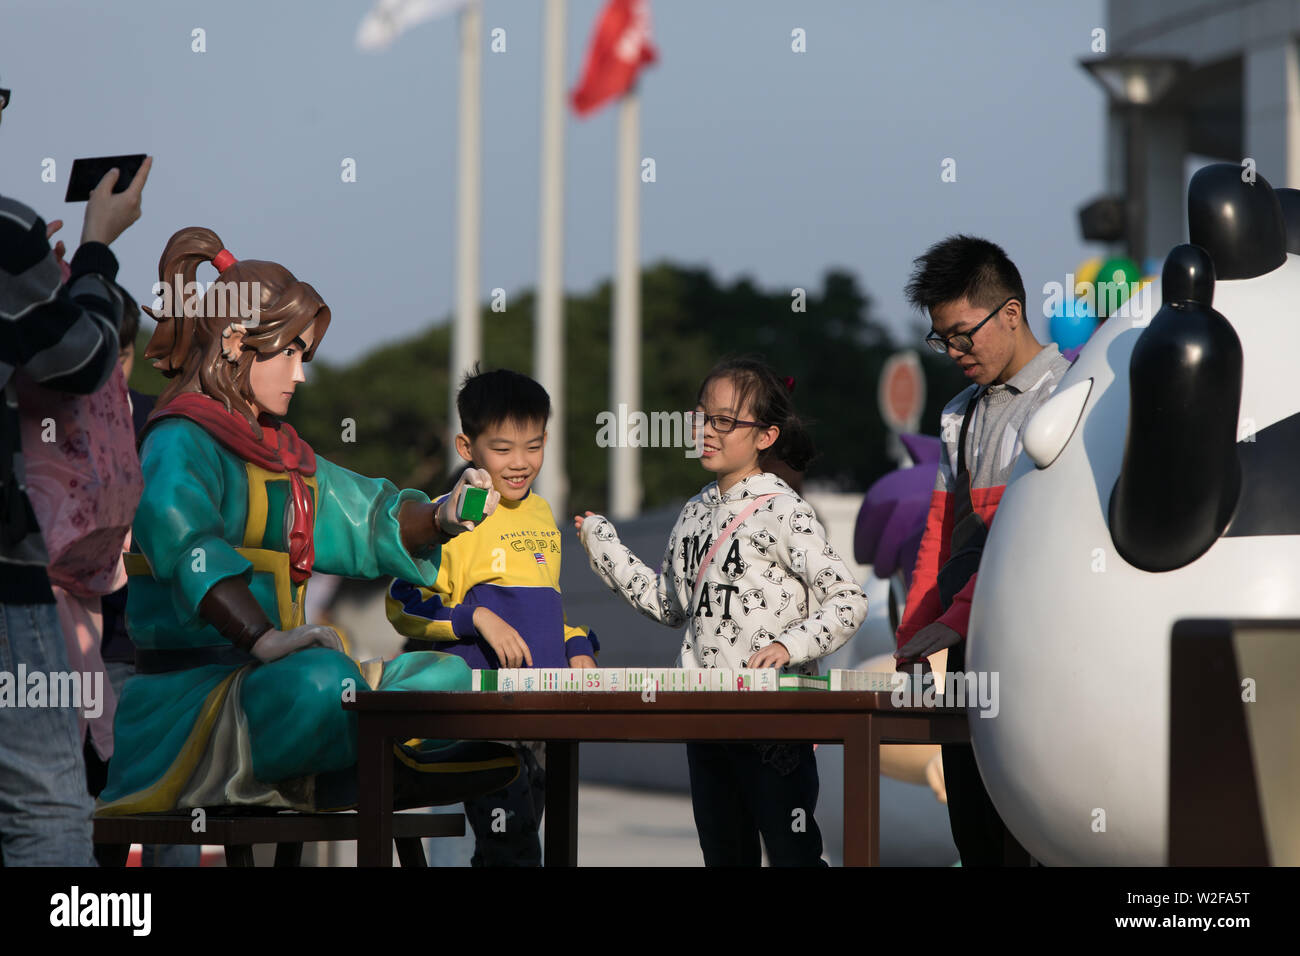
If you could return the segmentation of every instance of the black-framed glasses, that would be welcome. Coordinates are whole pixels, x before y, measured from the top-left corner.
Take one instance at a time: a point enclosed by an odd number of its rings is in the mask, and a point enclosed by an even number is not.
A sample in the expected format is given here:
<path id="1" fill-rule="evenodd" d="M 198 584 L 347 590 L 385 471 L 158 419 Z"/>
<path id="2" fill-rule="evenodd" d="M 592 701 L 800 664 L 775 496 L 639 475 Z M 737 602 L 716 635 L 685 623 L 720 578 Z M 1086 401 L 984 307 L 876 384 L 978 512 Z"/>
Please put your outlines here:
<path id="1" fill-rule="evenodd" d="M 717 433 L 726 434 L 741 426 L 754 427 L 766 427 L 766 423 L 740 420 L 730 416 L 718 415 L 710 415 L 701 411 L 687 411 L 687 422 L 693 431 L 702 429 L 706 423 L 710 424 Z"/>
<path id="2" fill-rule="evenodd" d="M 8 107 L 11 101 L 11 90 L 0 88 L 0 110 Z"/>
<path id="3" fill-rule="evenodd" d="M 1009 297 L 972 328 L 967 331 L 948 336 L 942 336 L 932 329 L 930 333 L 924 339 L 925 343 L 935 352 L 939 354 L 946 354 L 951 347 L 962 353 L 969 353 L 973 347 L 972 337 L 978 330 L 995 316 L 1008 304 L 1014 300 L 1019 300 L 1018 296 Z"/>

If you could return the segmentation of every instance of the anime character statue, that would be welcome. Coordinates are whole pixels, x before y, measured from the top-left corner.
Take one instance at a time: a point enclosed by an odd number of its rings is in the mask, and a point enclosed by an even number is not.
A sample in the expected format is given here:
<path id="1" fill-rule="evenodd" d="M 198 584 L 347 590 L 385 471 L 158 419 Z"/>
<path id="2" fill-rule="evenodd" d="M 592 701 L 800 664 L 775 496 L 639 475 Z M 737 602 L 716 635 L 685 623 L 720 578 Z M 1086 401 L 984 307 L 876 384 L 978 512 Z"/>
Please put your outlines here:
<path id="1" fill-rule="evenodd" d="M 231 804 L 327 811 L 356 805 L 356 717 L 340 705 L 349 690 L 469 690 L 470 672 L 460 657 L 434 652 L 407 653 L 365 673 L 345 654 L 336 631 L 304 620 L 305 591 L 314 571 L 364 578 L 396 575 L 432 586 L 439 566 L 441 543 L 473 527 L 453 510 L 468 483 L 487 488 L 486 473 L 469 472 L 438 512 L 425 494 L 361 476 L 321 458 L 283 421 L 295 388 L 330 325 L 330 310 L 315 290 L 272 261 L 237 261 L 208 228 L 185 228 L 171 237 L 160 260 L 161 308 L 147 309 L 159 322 L 145 354 L 170 379 L 141 437 L 140 458 L 146 486 L 133 527 L 136 553 L 128 553 L 128 626 L 137 647 L 137 674 L 126 683 L 115 720 L 116 749 L 98 813 L 112 815 Z M 511 749 L 501 744 L 425 741 L 397 748 L 395 769 L 398 806 L 442 805 L 499 789 L 514 779 L 519 767 Z M 198 265 L 210 261 L 222 275 L 203 296 L 189 295 Z M 490 493 L 485 513 L 500 499 Z"/>
<path id="2" fill-rule="evenodd" d="M 1049 865 L 1163 865 L 1168 859 L 1170 788 L 1171 630 L 1179 619 L 1300 618 L 1300 498 L 1295 493 L 1295 465 L 1300 459 L 1300 400 L 1288 341 L 1300 285 L 1300 259 L 1287 251 L 1300 237 L 1300 225 L 1285 215 L 1299 197 L 1244 175 L 1236 164 L 1213 164 L 1194 174 L 1188 192 L 1189 244 L 1175 247 L 1165 260 L 1154 317 L 1117 313 L 1098 329 L 1052 396 L 1027 424 L 1021 457 L 992 527 L 974 591 L 967 670 L 1000 675 L 1000 711 L 994 719 L 971 716 L 971 736 L 981 775 L 1006 826 L 1035 858 Z M 1272 727 L 1276 749 L 1255 751 L 1256 772 L 1278 783 L 1295 772 L 1294 727 Z M 1246 675 L 1273 683 L 1275 697 L 1295 695 L 1294 671 Z M 1293 817 L 1294 797 L 1282 796 L 1271 812 L 1276 833 Z"/>

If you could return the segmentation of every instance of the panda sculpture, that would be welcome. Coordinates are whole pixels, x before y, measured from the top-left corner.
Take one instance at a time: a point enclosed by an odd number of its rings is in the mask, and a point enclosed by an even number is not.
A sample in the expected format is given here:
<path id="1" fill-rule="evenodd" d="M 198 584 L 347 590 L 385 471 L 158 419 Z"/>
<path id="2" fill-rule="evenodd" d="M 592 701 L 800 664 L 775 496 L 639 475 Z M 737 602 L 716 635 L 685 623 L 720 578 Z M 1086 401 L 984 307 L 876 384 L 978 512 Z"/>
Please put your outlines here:
<path id="1" fill-rule="evenodd" d="M 1164 865 L 1168 859 L 1170 633 L 1181 618 L 1300 618 L 1300 378 L 1293 339 L 1300 293 L 1300 253 L 1300 194 L 1272 188 L 1261 176 L 1243 182 L 1243 167 L 1219 163 L 1199 169 L 1188 186 L 1189 242 L 1170 251 L 1146 317 L 1114 316 L 1097 330 L 1051 397 L 1025 426 L 1024 449 L 995 518 L 978 573 L 965 659 L 968 670 L 999 674 L 999 710 L 993 719 L 970 713 L 972 744 L 987 790 L 1008 828 L 1036 859 L 1047 865 Z"/>

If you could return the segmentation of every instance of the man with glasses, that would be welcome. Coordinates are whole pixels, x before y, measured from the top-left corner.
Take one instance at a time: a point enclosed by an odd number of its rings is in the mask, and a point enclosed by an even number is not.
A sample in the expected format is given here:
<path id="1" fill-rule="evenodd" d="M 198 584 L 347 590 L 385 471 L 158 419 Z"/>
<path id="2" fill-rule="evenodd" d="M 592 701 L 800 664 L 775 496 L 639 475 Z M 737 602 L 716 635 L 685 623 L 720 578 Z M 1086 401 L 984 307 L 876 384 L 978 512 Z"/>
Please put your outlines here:
<path id="1" fill-rule="evenodd" d="M 147 159 L 128 189 L 112 194 L 118 171 L 111 171 L 92 192 L 85 213 L 81 243 L 70 263 L 70 277 L 64 284 L 57 257 L 48 240 L 61 223 L 49 224 L 23 203 L 0 195 L 0 576 L 0 670 L 50 675 L 69 671 L 68 658 L 47 572 L 48 554 L 27 493 L 14 376 L 20 372 L 46 389 L 88 395 L 106 383 L 119 357 L 118 331 L 126 304 L 114 283 L 118 264 L 108 246 L 140 216 L 141 194 L 151 161 Z M 0 861 L 5 865 L 93 865 L 91 805 L 75 708 L 60 706 L 0 706 Z M 0 88 L 0 120 L 13 102 L 9 91 Z"/>
<path id="2" fill-rule="evenodd" d="M 1025 313 L 1026 294 L 1019 271 L 997 244 L 960 234 L 936 243 L 917 259 L 906 292 L 911 305 L 929 314 L 932 328 L 925 341 L 934 351 L 948 355 L 973 382 L 944 407 L 940 423 L 944 449 L 904 614 L 896 635 L 898 670 L 925 668 L 929 656 L 947 648 L 947 673 L 963 670 L 965 641 L 977 571 L 988 530 L 1016 458 L 1022 450 L 1022 430 L 1034 411 L 1051 395 L 1070 365 L 1053 343 L 1043 347 L 1030 330 Z M 970 746 L 944 745 L 942 751 L 950 823 L 963 865 L 1001 865 L 1009 846 L 1013 856 L 1024 854 L 1004 826 L 984 789 Z"/>

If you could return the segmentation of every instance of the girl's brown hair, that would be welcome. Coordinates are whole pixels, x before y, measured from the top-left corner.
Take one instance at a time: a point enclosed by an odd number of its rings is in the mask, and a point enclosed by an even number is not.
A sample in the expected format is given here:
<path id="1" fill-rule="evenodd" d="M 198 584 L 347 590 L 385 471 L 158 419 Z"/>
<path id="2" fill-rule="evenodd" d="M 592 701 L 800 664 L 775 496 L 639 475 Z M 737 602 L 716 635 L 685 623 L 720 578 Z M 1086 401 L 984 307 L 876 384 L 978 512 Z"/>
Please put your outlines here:
<path id="1" fill-rule="evenodd" d="M 303 359 L 310 362 L 330 323 L 330 310 L 318 293 L 277 263 L 257 260 L 241 260 L 229 265 L 203 297 L 201 309 L 186 309 L 185 287 L 194 281 L 199 264 L 213 261 L 225 246 L 214 231 L 201 227 L 186 227 L 173 234 L 159 259 L 159 281 L 169 286 L 169 294 L 161 296 L 162 308 L 143 307 L 158 323 L 144 354 L 164 376 L 173 379 L 158 398 L 159 409 L 183 392 L 199 392 L 223 402 L 227 410 L 244 415 L 256 437 L 261 434 L 254 408 L 248 373 L 257 356 L 278 354 L 315 322 L 315 336 Z M 239 360 L 232 362 L 223 357 L 223 332 L 234 322 L 242 321 L 240 313 L 232 314 L 229 305 L 236 301 L 249 308 L 254 290 L 260 292 L 256 325 L 246 319 Z"/>

